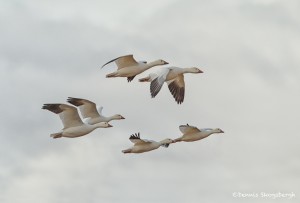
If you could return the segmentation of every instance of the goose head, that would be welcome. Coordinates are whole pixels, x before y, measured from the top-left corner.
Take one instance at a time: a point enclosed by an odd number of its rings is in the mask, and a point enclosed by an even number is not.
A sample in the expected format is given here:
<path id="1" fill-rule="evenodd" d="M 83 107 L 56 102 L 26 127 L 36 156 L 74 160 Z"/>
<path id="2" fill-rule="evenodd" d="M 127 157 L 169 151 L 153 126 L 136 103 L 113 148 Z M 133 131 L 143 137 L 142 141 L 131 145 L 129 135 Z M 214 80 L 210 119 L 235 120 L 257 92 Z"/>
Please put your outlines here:
<path id="1" fill-rule="evenodd" d="M 94 125 L 97 125 L 97 127 L 104 128 L 114 127 L 107 122 L 101 122 Z"/>
<path id="2" fill-rule="evenodd" d="M 122 115 L 118 114 L 116 114 L 112 116 L 113 121 L 114 120 L 118 120 L 125 119 Z"/>
<path id="3" fill-rule="evenodd" d="M 196 67 L 189 67 L 191 68 L 187 68 L 187 72 L 192 73 L 203 73 L 203 71 Z"/>
<path id="4" fill-rule="evenodd" d="M 165 139 L 160 142 L 162 144 L 160 145 L 167 148 L 171 143 L 174 143 L 174 140 L 168 138 L 166 139 Z"/>
<path id="5" fill-rule="evenodd" d="M 158 60 L 159 65 L 164 65 L 169 64 L 169 63 L 161 59 Z"/>
<path id="6" fill-rule="evenodd" d="M 161 59 L 154 61 L 152 63 L 148 63 L 151 67 L 151 65 L 155 66 L 160 65 L 164 65 L 169 64 L 169 63 Z"/>
<path id="7" fill-rule="evenodd" d="M 217 128 L 213 130 L 215 134 L 216 133 L 224 133 L 224 131 L 219 128 Z"/>

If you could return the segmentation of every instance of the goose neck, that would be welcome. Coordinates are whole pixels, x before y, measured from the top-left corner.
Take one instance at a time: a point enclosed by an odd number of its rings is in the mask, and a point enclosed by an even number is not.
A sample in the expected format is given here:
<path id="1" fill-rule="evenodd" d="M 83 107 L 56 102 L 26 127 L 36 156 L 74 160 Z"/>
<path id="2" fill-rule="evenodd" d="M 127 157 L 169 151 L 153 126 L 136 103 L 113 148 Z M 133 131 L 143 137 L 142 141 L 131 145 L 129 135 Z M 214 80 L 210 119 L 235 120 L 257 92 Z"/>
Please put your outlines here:
<path id="1" fill-rule="evenodd" d="M 154 61 L 152 62 L 148 62 L 150 63 L 146 64 L 145 68 L 146 70 L 152 67 L 159 65 L 159 62 L 158 61 Z"/>

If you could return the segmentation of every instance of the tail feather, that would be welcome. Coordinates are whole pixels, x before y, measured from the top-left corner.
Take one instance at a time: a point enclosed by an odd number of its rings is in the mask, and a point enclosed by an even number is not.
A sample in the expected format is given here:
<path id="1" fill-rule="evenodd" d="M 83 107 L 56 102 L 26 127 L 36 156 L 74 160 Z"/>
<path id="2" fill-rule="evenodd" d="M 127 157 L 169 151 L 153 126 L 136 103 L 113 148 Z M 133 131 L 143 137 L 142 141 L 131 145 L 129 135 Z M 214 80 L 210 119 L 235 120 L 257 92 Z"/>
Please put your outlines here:
<path id="1" fill-rule="evenodd" d="M 147 77 L 141 78 L 138 80 L 141 82 L 151 82 L 158 77 L 158 75 L 154 73 L 150 73 Z"/>
<path id="2" fill-rule="evenodd" d="M 116 74 L 118 73 L 114 72 L 109 74 L 108 75 L 107 73 L 106 78 L 115 77 L 116 77 Z"/>
<path id="3" fill-rule="evenodd" d="M 122 151 L 124 154 L 129 153 L 131 153 L 131 149 L 125 149 L 127 150 L 122 150 Z"/>
<path id="4" fill-rule="evenodd" d="M 57 138 L 61 138 L 62 137 L 62 133 L 54 133 L 49 136 L 55 139 Z"/>

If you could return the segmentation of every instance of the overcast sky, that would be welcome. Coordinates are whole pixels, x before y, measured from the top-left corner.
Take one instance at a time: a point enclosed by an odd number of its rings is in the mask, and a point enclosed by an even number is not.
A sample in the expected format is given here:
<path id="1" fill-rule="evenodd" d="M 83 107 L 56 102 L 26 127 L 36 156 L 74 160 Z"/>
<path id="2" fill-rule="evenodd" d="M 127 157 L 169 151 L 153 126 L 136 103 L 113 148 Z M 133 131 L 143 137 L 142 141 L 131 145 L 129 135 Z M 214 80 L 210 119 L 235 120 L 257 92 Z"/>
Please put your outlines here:
<path id="1" fill-rule="evenodd" d="M 0 5 L 0 78 L 1 93 L 0 164 L 0 202 L 9 203 L 55 202 L 66 203 L 98 202 L 119 203 L 156 203 L 243 202 L 299 202 L 300 164 L 299 160 L 300 80 L 300 3 L 296 0 L 227 0 L 155 0 L 149 1 L 133 0 L 127 1 L 113 0 L 105 1 L 99 0 L 79 1 L 63 0 L 57 1 L 49 0 L 7 1 L 1 0 Z M 168 61 L 169 65 L 181 67 L 197 66 L 205 73 L 196 75 L 186 73 L 186 95 L 183 105 L 177 105 L 167 87 L 163 87 L 155 99 L 150 99 L 149 84 L 139 83 L 137 79 L 159 70 L 163 66 L 153 68 L 138 76 L 129 84 L 125 78 L 105 78 L 106 74 L 115 71 L 114 63 L 101 70 L 100 66 L 113 58 L 132 53 L 136 59 L 150 61 L 161 59 Z M 126 120 L 110 122 L 115 127 L 107 129 L 98 129 L 86 136 L 74 139 L 52 139 L 48 136 L 63 127 L 57 115 L 40 109 L 44 103 L 65 103 L 68 96 L 89 99 L 104 107 L 104 115 L 122 114 Z M 167 138 L 178 138 L 181 134 L 177 126 L 187 123 L 203 128 L 221 128 L 226 133 L 213 135 L 201 141 L 192 143 L 179 143 L 144 154 L 122 154 L 121 150 L 131 147 L 132 143 L 128 139 L 131 133 L 140 132 L 142 138 L 158 141 Z M 233 198 L 234 191 L 246 194 L 259 193 L 294 193 L 296 198 Z"/>

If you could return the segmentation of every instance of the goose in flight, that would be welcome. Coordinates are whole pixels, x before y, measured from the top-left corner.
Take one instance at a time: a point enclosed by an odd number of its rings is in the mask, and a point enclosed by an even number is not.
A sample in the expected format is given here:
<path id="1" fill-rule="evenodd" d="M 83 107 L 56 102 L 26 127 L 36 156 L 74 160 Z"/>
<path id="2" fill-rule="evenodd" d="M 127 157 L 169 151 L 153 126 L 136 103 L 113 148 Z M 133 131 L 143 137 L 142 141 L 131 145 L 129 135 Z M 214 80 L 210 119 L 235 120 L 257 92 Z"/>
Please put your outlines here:
<path id="1" fill-rule="evenodd" d="M 137 75 L 155 66 L 168 64 L 169 63 L 161 59 L 148 63 L 146 61 L 142 61 L 138 62 L 133 58 L 133 55 L 124 55 L 126 56 L 121 56 L 110 61 L 104 64 L 101 68 L 112 62 L 115 62 L 118 68 L 118 70 L 112 73 L 106 75 L 107 78 L 114 77 L 127 77 L 128 82 L 131 82 L 134 78 Z"/>
<path id="2" fill-rule="evenodd" d="M 85 119 L 88 124 L 94 124 L 102 122 L 108 122 L 112 120 L 118 120 L 125 119 L 122 115 L 118 114 L 116 114 L 112 116 L 106 117 L 102 115 L 102 111 L 103 107 L 99 107 L 98 110 L 95 103 L 85 99 L 78 98 L 68 97 L 67 102 L 68 102 L 78 107 L 79 107 L 80 112 L 82 117 Z"/>
<path id="3" fill-rule="evenodd" d="M 60 132 L 49 135 L 54 138 L 59 138 L 64 137 L 73 138 L 83 136 L 91 132 L 97 128 L 105 128 L 112 127 L 109 123 L 105 122 L 97 123 L 93 125 L 87 124 L 82 122 L 81 118 L 80 118 L 77 110 L 76 107 L 71 106 L 69 105 L 63 104 L 57 103 L 59 104 L 44 104 L 42 108 L 50 111 L 54 113 L 59 115 L 64 127 Z"/>
<path id="4" fill-rule="evenodd" d="M 167 148 L 169 145 L 170 144 L 174 142 L 172 139 L 165 139 L 159 142 L 154 141 L 150 140 L 140 139 L 140 133 L 134 133 L 136 134 L 132 134 L 129 139 L 133 144 L 134 142 L 134 146 L 128 149 L 121 151 L 124 153 L 141 153 L 154 150 L 162 146 Z"/>
<path id="5" fill-rule="evenodd" d="M 180 142 L 182 141 L 187 142 L 191 142 L 200 140 L 207 137 L 212 134 L 217 133 L 224 133 L 224 131 L 219 128 L 212 129 L 210 128 L 198 129 L 197 127 L 191 126 L 188 124 L 186 125 L 180 125 L 179 128 L 183 135 L 180 137 L 174 140 L 174 142 Z"/>
<path id="6" fill-rule="evenodd" d="M 140 82 L 151 82 L 150 87 L 150 91 L 152 99 L 153 98 L 158 94 L 162 87 L 165 81 L 168 85 L 168 87 L 175 100 L 178 104 L 180 104 L 184 101 L 185 89 L 184 74 L 187 73 L 203 73 L 203 71 L 195 67 L 188 68 L 168 67 L 169 68 L 164 68 L 160 74 L 154 74 L 152 73 L 147 77 L 139 79 Z"/>

